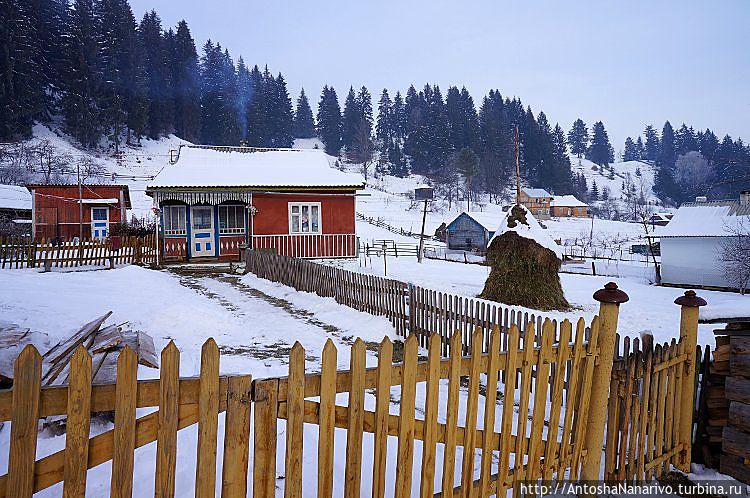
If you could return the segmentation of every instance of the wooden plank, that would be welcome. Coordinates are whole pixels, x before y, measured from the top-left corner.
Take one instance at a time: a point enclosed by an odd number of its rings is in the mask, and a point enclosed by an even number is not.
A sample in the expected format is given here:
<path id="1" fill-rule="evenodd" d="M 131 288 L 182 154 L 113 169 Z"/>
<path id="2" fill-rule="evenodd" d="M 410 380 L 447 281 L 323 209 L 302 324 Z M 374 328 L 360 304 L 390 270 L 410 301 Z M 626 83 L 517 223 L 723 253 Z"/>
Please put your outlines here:
<path id="1" fill-rule="evenodd" d="M 414 438 L 415 403 L 417 350 L 418 343 L 416 334 L 411 334 L 404 343 L 404 365 L 402 373 L 401 396 L 399 415 L 399 430 L 396 471 L 395 496 L 408 498 L 411 494 Z"/>
<path id="2" fill-rule="evenodd" d="M 277 419 L 278 395 L 278 379 L 273 379 L 255 382 L 253 396 L 255 404 L 254 427 L 253 489 L 253 498 L 275 498 L 276 469 Z"/>
<path id="3" fill-rule="evenodd" d="M 330 337 L 323 348 L 322 361 L 319 428 L 318 447 L 318 497 L 331 498 L 333 489 L 334 432 L 335 424 L 336 381 L 337 365 L 337 350 Z"/>
<path id="4" fill-rule="evenodd" d="M 476 442 L 476 432 L 472 429 L 476 428 L 477 420 L 480 374 L 480 363 L 482 336 L 481 328 L 477 327 L 472 335 L 471 344 L 471 364 L 469 376 L 469 385 L 467 393 L 467 408 L 465 422 L 465 426 L 467 430 L 467 436 L 464 442 L 463 454 L 462 477 L 462 488 L 470 490 L 468 495 L 470 498 L 476 495 L 476 491 L 472 485 L 474 473 L 474 466 Z"/>
<path id="5" fill-rule="evenodd" d="M 513 478 L 515 491 L 520 480 L 524 479 L 525 473 L 525 466 L 524 457 L 525 453 L 526 429 L 528 422 L 528 411 L 531 388 L 533 351 L 534 347 L 534 326 L 533 322 L 527 322 L 523 335 L 523 351 L 521 359 L 521 377 L 519 407 L 518 411 L 514 465 L 514 471 Z"/>
<path id="6" fill-rule="evenodd" d="M 730 338 L 730 346 L 729 363 L 732 376 L 746 377 L 746 378 L 750 377 L 750 337 L 738 336 L 732 335 Z"/>
<path id="7" fill-rule="evenodd" d="M 248 374 L 229 377 L 227 397 L 227 406 L 223 454 L 222 487 L 221 498 L 243 498 L 247 496 L 247 482 L 249 455 L 250 433 L 250 422 L 252 398 L 252 379 Z M 214 418 L 219 415 L 215 413 Z"/>
<path id="8" fill-rule="evenodd" d="M 160 398 L 158 414 L 158 434 L 156 460 L 155 489 L 155 497 L 160 498 L 170 498 L 174 497 L 175 483 L 177 430 L 179 416 L 179 361 L 180 353 L 172 340 L 161 353 L 160 386 Z"/>
<path id="9" fill-rule="evenodd" d="M 347 436 L 344 491 L 345 496 L 354 498 L 360 496 L 361 490 L 362 449 L 364 404 L 364 382 L 366 362 L 366 354 L 365 345 L 361 338 L 357 338 L 351 348 L 350 369 L 352 373 L 351 378 L 351 385 L 349 395 L 349 426 Z"/>
<path id="10" fill-rule="evenodd" d="M 305 350 L 299 342 L 295 341 L 289 356 L 288 418 L 286 432 L 285 498 L 301 496 L 302 488 L 302 469 L 304 397 L 305 367 Z"/>
<path id="11" fill-rule="evenodd" d="M 135 352 L 127 346 L 119 354 L 118 360 L 115 410 L 112 472 L 110 494 L 111 498 L 128 498 L 132 497 L 135 439 L 137 380 L 137 358 Z"/>
<path id="12" fill-rule="evenodd" d="M 91 345 L 88 349 L 91 354 L 99 353 L 113 348 L 122 344 L 124 340 L 121 327 L 115 325 L 111 325 L 102 329 L 97 332 Z"/>
<path id="13" fill-rule="evenodd" d="M 659 379 L 660 373 L 653 371 L 653 367 L 662 360 L 661 353 L 661 345 L 656 345 L 652 357 L 652 368 L 649 406 L 650 406 L 648 426 L 648 445 L 646 461 L 644 465 L 646 480 L 651 480 L 653 473 L 651 469 L 646 469 L 645 465 L 654 460 L 656 453 L 656 425 L 658 406 L 658 400 L 660 388 Z"/>
<path id="14" fill-rule="evenodd" d="M 552 345 L 554 338 L 554 327 L 550 319 L 546 319 L 542 325 L 541 349 L 536 370 L 535 392 L 530 437 L 528 472 L 525 477 L 528 480 L 535 480 L 539 478 L 540 460 L 544 452 L 542 437 L 549 386 L 550 362 L 553 354 Z"/>
<path id="15" fill-rule="evenodd" d="M 565 319 L 560 325 L 560 335 L 558 345 L 556 349 L 557 356 L 554 364 L 555 368 L 551 399 L 552 403 L 549 420 L 547 435 L 547 444 L 544 456 L 544 471 L 542 479 L 547 482 L 551 479 L 554 470 L 551 464 L 558 440 L 558 434 L 560 431 L 560 416 L 565 380 L 565 367 L 568 360 L 569 350 L 567 346 L 570 341 L 572 326 L 569 320 Z M 559 478 L 563 478 L 561 469 L 557 469 Z"/>
<path id="16" fill-rule="evenodd" d="M 496 447 L 493 443 L 496 413 L 497 409 L 497 402 L 499 359 L 499 352 L 501 339 L 499 329 L 495 326 L 490 333 L 490 341 L 488 349 L 489 359 L 486 377 L 485 413 L 484 414 L 484 431 L 482 443 L 482 454 L 480 472 L 479 492 L 481 497 L 488 496 L 492 470 L 493 451 Z"/>
<path id="17" fill-rule="evenodd" d="M 438 400 L 440 388 L 440 381 L 439 368 L 441 352 L 441 338 L 438 333 L 434 333 L 429 336 L 427 375 L 427 389 L 425 405 L 423 447 L 422 454 L 422 469 L 420 485 L 420 497 L 425 498 L 432 498 L 434 494 L 434 489 L 436 458 L 436 444 L 438 423 L 437 419 L 438 411 Z"/>
<path id="18" fill-rule="evenodd" d="M 448 393 L 446 409 L 446 433 L 444 447 L 442 488 L 442 495 L 447 498 L 453 498 L 456 455 L 456 440 L 458 420 L 458 411 L 461 363 L 463 351 L 461 342 L 462 338 L 459 331 L 452 329 L 453 334 L 450 340 L 450 367 L 448 377 Z"/>
<path id="19" fill-rule="evenodd" d="M 195 492 L 196 498 L 207 498 L 215 496 L 216 486 L 217 441 L 219 402 L 219 349 L 213 338 L 209 338 L 202 346 L 201 355 L 198 432 Z M 231 382 L 228 403 L 238 387 L 234 385 L 235 391 L 231 391 Z"/>
<path id="20" fill-rule="evenodd" d="M 14 370 L 14 387 L 12 391 L 13 403 L 8 466 L 7 489 L 14 498 L 29 498 L 33 495 L 38 422 L 39 414 L 39 396 L 41 380 L 41 369 L 42 359 L 35 347 L 27 344 L 16 360 Z"/>
<path id="21" fill-rule="evenodd" d="M 586 357 L 581 379 L 581 389 L 579 399 L 578 409 L 576 413 L 576 426 L 573 459 L 571 465 L 571 475 L 576 478 L 580 475 L 579 468 L 579 464 L 583 456 L 585 441 L 585 436 L 584 431 L 587 426 L 588 420 L 589 405 L 591 394 L 590 390 L 592 383 L 594 368 L 598 355 L 599 318 L 595 316 L 591 323 L 589 341 L 587 346 Z"/>
<path id="22" fill-rule="evenodd" d="M 91 355 L 80 345 L 75 352 L 70 362 L 71 371 L 68 392 L 68 412 L 65 437 L 66 459 L 64 470 L 63 497 L 68 498 L 85 496 L 89 442 L 90 416 L 90 400 L 92 373 Z"/>
<path id="23" fill-rule="evenodd" d="M 635 475 L 635 480 L 640 481 L 645 480 L 645 461 L 647 456 L 646 437 L 648 427 L 649 405 L 651 394 L 651 384 L 652 358 L 653 352 L 652 345 L 644 345 L 645 349 L 645 362 L 643 367 L 642 376 L 643 380 L 639 402 L 640 407 L 639 424 L 639 432 L 636 453 L 637 457 L 637 469 Z"/>
<path id="24" fill-rule="evenodd" d="M 514 393 L 516 381 L 517 367 L 517 356 L 519 344 L 519 331 L 517 325 L 511 325 L 507 338 L 508 363 L 505 371 L 505 375 L 503 396 L 503 409 L 500 434 L 501 438 L 499 447 L 500 453 L 497 496 L 502 497 L 506 496 L 507 481 L 510 467 L 510 454 L 513 449 L 511 438 L 514 413 Z"/>
<path id="25" fill-rule="evenodd" d="M 390 401 L 393 346 L 387 335 L 380 343 L 378 355 L 375 420 L 373 468 L 372 491 L 372 498 L 383 498 L 385 494 L 385 477 L 387 457 L 388 424 Z M 330 416 L 330 424 L 333 425 L 333 412 Z M 324 498 L 330 498 L 331 494 L 329 491 Z M 335 392 L 335 379 L 331 389 Z M 323 399 L 321 393 L 321 409 L 323 406 Z M 335 375 L 335 365 L 333 369 Z M 332 476 L 332 471 L 328 474 Z"/>

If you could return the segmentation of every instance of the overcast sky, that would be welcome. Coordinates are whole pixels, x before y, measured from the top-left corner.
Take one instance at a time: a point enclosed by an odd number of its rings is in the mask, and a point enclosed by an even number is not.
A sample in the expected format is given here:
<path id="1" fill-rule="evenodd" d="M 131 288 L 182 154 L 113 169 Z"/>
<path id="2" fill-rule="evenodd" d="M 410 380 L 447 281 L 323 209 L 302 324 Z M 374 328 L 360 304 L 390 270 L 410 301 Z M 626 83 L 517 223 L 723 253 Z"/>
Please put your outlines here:
<path id="1" fill-rule="evenodd" d="M 418 89 L 426 82 L 439 84 L 444 95 L 448 85 L 467 86 L 478 107 L 484 94 L 493 87 L 506 96 L 518 96 L 537 113 L 542 109 L 552 123 L 559 122 L 566 131 L 578 116 L 589 124 L 602 119 L 618 152 L 626 135 L 636 136 L 649 122 L 660 128 L 667 118 L 677 128 L 683 121 L 699 129 L 712 128 L 720 137 L 727 133 L 750 140 L 750 0 L 619 1 L 488 1 L 338 0 L 312 1 L 169 0 L 129 0 L 138 20 L 146 10 L 157 9 L 165 28 L 187 19 L 199 50 L 208 37 L 228 48 L 235 60 L 241 54 L 248 64 L 268 65 L 272 72 L 283 72 L 294 102 L 302 86 L 309 95 L 315 112 L 322 85 L 333 84 L 342 103 L 349 86 L 368 86 L 376 103 L 382 88 L 406 90 L 412 82 Z"/>

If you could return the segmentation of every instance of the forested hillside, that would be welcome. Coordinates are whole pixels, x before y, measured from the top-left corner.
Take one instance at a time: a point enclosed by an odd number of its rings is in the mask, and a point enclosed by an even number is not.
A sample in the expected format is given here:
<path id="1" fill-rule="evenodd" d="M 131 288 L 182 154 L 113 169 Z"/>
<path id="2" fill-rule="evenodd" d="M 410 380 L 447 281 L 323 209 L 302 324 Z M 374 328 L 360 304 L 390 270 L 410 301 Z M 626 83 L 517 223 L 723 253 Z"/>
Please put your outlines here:
<path id="1" fill-rule="evenodd" d="M 164 26 L 154 10 L 137 19 L 126 0 L 13 0 L 1 3 L 0 9 L 0 141 L 14 143 L 30 137 L 35 122 L 44 123 L 81 147 L 117 155 L 123 146 L 138 147 L 142 137 L 156 139 L 171 134 L 194 143 L 291 147 L 295 138 L 319 137 L 327 153 L 361 165 L 363 174 L 423 175 L 435 184 L 441 196 L 456 198 L 484 196 L 497 203 L 508 194 L 515 173 L 515 134 L 519 137 L 519 162 L 524 183 L 534 187 L 543 187 L 556 194 L 575 194 L 587 201 L 601 200 L 603 195 L 641 197 L 641 201 L 673 206 L 701 194 L 714 198 L 735 196 L 739 190 L 750 188 L 750 147 L 728 135 L 720 139 L 709 129 L 698 131 L 683 123 L 676 131 L 667 120 L 660 132 L 651 125 L 626 140 L 619 160 L 644 162 L 654 169 L 653 198 L 650 185 L 634 192 L 614 165 L 617 154 L 602 121 L 587 124 L 581 118 L 570 126 L 558 124 L 541 110 L 533 110 L 517 96 L 505 96 L 493 89 L 476 102 L 466 89 L 453 85 L 444 90 L 432 83 L 397 89 L 381 89 L 374 97 L 369 88 L 355 84 L 346 89 L 323 86 L 315 110 L 303 88 L 293 101 L 284 76 L 261 63 L 247 63 L 240 55 L 235 59 L 219 40 L 206 40 L 198 50 L 186 20 L 174 27 Z M 611 180 L 621 177 L 622 191 L 604 193 L 580 167 L 571 167 L 571 153 L 574 161 L 583 157 L 596 165 L 597 173 Z M 0 149 L 0 168 L 14 161 L 12 147 Z"/>

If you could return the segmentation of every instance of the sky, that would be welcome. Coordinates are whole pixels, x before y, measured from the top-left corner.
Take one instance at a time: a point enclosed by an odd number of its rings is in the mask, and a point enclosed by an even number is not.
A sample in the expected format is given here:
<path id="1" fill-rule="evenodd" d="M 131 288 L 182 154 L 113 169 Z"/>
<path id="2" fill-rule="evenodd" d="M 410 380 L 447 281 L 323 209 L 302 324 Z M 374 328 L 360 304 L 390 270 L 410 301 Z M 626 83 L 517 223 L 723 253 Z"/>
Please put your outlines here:
<path id="1" fill-rule="evenodd" d="M 256 1 L 224 0 L 129 0 L 138 20 L 147 10 L 156 9 L 166 29 L 185 18 L 200 51 L 207 38 L 229 49 L 235 61 L 241 54 L 248 65 L 268 65 L 272 72 L 284 74 L 293 102 L 303 86 L 315 111 L 322 85 L 334 85 L 342 104 L 349 87 L 368 86 L 375 104 L 383 88 L 405 92 L 409 85 L 438 84 L 445 95 L 448 85 L 466 86 L 478 106 L 489 89 L 497 89 L 505 96 L 518 96 L 537 113 L 542 109 L 551 123 L 559 122 L 566 131 L 578 116 L 588 124 L 603 120 L 616 152 L 622 149 L 625 136 L 637 136 L 648 123 L 660 128 L 667 119 L 677 128 L 681 123 L 750 141 L 750 0 L 619 1 L 583 0 L 492 1 L 394 0 Z"/>

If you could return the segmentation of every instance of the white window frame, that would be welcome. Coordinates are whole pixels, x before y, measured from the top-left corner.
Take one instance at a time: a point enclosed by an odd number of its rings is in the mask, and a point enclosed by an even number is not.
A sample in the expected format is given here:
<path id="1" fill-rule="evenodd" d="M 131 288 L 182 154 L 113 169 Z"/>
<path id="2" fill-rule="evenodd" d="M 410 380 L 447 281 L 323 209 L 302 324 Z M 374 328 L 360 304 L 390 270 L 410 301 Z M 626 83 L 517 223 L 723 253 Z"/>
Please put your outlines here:
<path id="1" fill-rule="evenodd" d="M 187 234 L 187 206 L 183 205 L 167 205 L 162 207 L 162 217 L 164 224 L 164 235 L 169 236 L 177 235 L 186 236 Z M 167 228 L 167 218 L 166 213 L 169 209 L 170 212 L 168 220 L 173 221 L 172 209 L 177 211 L 182 210 L 183 214 L 182 219 L 184 223 L 182 229 L 178 228 Z M 179 220 L 179 214 L 176 219 Z"/>
<path id="2" fill-rule="evenodd" d="M 318 235 L 323 233 L 322 226 L 322 208 L 320 202 L 288 202 L 288 213 L 289 233 L 293 235 Z M 301 215 L 302 208 L 306 206 L 311 212 L 313 207 L 317 207 L 318 213 L 318 223 L 317 230 L 305 232 L 301 231 L 301 222 L 298 231 L 294 231 L 293 212 L 292 214 L 293 207 L 298 207 Z"/>
<path id="3" fill-rule="evenodd" d="M 245 205 L 237 204 L 225 204 L 218 206 L 219 234 L 223 235 L 240 234 L 244 234 L 246 230 L 246 210 Z M 235 217 L 239 216 L 242 221 L 242 227 L 230 227 L 232 228 L 222 227 L 222 212 L 227 213 L 227 221 L 228 217 L 229 208 L 235 209 Z"/>

